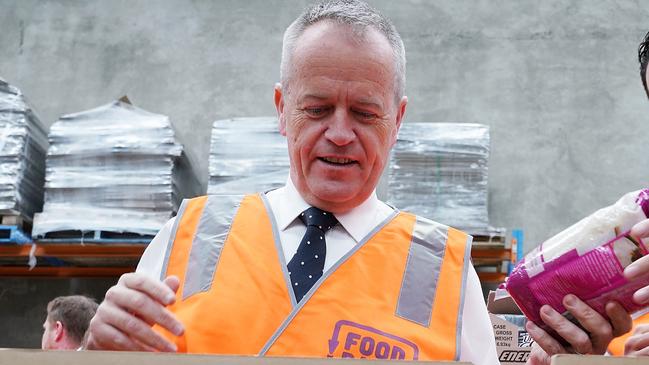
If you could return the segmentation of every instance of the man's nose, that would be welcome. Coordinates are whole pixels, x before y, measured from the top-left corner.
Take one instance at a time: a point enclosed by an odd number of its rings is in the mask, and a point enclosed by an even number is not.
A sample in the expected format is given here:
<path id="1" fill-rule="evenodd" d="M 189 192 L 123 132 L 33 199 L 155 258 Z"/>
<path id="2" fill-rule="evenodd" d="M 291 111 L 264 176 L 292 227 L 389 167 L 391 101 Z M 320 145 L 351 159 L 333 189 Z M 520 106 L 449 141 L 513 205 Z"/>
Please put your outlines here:
<path id="1" fill-rule="evenodd" d="M 353 127 L 353 120 L 348 111 L 342 108 L 337 108 L 330 118 L 329 124 L 325 133 L 326 138 L 336 145 L 343 146 L 352 142 L 356 137 Z"/>

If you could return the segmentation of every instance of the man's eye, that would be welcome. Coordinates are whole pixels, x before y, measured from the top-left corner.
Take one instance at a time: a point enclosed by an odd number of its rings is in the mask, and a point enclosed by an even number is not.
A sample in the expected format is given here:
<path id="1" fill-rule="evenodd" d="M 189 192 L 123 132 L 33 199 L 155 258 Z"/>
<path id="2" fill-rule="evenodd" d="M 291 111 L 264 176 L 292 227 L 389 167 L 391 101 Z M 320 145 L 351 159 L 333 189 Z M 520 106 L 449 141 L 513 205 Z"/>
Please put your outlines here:
<path id="1" fill-rule="evenodd" d="M 307 114 L 312 117 L 318 117 L 322 116 L 326 113 L 327 109 L 326 107 L 310 107 L 304 109 Z"/>
<path id="2" fill-rule="evenodd" d="M 374 113 L 361 111 L 355 111 L 355 113 L 360 119 L 365 120 L 372 120 L 376 118 L 376 116 Z"/>

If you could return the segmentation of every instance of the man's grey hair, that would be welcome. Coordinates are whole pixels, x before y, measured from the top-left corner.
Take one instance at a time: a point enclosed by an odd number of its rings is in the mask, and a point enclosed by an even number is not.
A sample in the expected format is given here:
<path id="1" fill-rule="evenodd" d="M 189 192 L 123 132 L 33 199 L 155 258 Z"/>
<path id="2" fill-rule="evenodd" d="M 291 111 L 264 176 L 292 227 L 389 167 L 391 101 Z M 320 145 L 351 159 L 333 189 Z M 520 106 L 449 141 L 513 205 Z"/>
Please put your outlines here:
<path id="1" fill-rule="evenodd" d="M 310 7 L 297 18 L 285 31 L 283 41 L 282 58 L 280 68 L 280 80 L 286 92 L 288 88 L 291 60 L 298 39 L 308 27 L 320 21 L 329 20 L 337 23 L 351 26 L 355 34 L 362 35 L 367 28 L 373 28 L 385 36 L 393 51 L 395 66 L 395 90 L 397 103 L 405 93 L 405 74 L 406 64 L 405 51 L 402 39 L 391 21 L 365 2 L 356 0 L 333 0 L 318 3 Z"/>

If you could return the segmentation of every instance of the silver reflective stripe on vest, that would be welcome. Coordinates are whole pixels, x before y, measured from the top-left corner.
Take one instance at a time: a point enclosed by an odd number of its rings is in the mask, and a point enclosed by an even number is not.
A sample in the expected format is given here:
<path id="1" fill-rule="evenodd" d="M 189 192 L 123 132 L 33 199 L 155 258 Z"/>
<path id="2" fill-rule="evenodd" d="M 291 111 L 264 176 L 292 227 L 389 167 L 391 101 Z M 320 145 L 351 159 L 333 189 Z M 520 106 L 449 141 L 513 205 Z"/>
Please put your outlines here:
<path id="1" fill-rule="evenodd" d="M 242 195 L 214 195 L 208 197 L 197 227 L 193 240 L 186 271 L 183 292 L 183 300 L 197 293 L 206 291 L 210 289 L 222 249 L 229 232 L 233 218 L 242 199 Z"/>
<path id="2" fill-rule="evenodd" d="M 456 354 L 455 361 L 459 361 L 461 354 L 461 339 L 463 323 L 463 315 L 464 309 L 466 288 L 469 266 L 471 262 L 471 256 L 472 242 L 473 238 L 471 235 L 467 235 L 467 238 L 465 250 L 464 262 L 462 274 L 462 280 L 460 296 L 460 305 L 458 309 L 458 315 L 456 331 Z"/>
<path id="3" fill-rule="evenodd" d="M 427 327 L 429 326 L 432 313 L 432 309 L 442 262 L 444 257 L 446 241 L 448 234 L 448 227 L 435 222 L 417 217 L 413 233 L 404 275 L 397 305 L 396 315 Z"/>
<path id="4" fill-rule="evenodd" d="M 184 212 L 188 203 L 188 199 L 183 199 L 176 216 L 174 222 L 169 238 L 167 245 L 160 275 L 160 280 L 163 281 L 167 275 L 167 271 L 169 260 L 173 246 L 178 227 Z"/>

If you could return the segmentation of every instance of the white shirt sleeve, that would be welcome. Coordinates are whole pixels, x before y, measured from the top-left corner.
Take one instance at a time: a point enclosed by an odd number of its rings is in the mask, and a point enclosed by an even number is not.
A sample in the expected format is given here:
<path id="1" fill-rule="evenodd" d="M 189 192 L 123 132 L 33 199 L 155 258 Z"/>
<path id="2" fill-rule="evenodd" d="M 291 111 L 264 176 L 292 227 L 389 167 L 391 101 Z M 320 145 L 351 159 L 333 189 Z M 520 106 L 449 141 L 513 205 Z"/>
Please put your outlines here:
<path id="1" fill-rule="evenodd" d="M 146 274 L 146 275 L 156 279 L 160 279 L 165 255 L 173 226 L 176 218 L 174 217 L 167 222 L 151 241 L 145 250 L 137 266 L 136 272 Z"/>
<path id="2" fill-rule="evenodd" d="M 484 299 L 479 279 L 475 270 L 471 264 L 468 271 L 464 305 L 462 317 L 462 330 L 460 350 L 460 361 L 472 362 L 475 365 L 499 365 L 493 332 L 493 328 L 490 320 Z"/>

